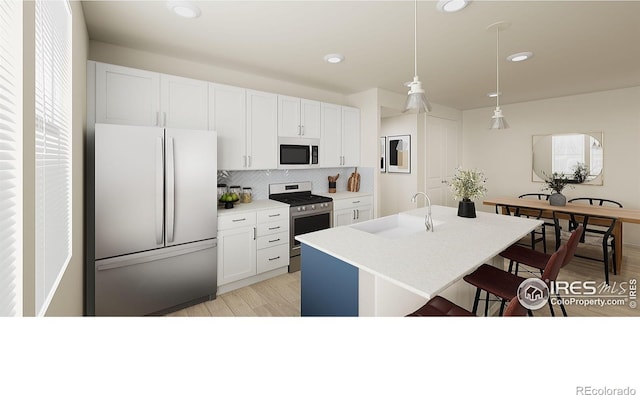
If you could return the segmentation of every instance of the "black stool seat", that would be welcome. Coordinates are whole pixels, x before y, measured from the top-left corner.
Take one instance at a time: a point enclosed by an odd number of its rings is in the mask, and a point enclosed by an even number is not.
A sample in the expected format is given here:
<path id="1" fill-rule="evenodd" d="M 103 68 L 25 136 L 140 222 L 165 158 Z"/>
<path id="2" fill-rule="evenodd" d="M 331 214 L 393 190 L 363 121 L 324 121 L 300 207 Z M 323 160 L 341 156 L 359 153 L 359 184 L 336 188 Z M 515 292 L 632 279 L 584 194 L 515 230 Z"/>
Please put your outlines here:
<path id="1" fill-rule="evenodd" d="M 440 296 L 436 296 L 430 300 L 418 310 L 406 316 L 474 316 L 474 314 L 452 302 Z"/>

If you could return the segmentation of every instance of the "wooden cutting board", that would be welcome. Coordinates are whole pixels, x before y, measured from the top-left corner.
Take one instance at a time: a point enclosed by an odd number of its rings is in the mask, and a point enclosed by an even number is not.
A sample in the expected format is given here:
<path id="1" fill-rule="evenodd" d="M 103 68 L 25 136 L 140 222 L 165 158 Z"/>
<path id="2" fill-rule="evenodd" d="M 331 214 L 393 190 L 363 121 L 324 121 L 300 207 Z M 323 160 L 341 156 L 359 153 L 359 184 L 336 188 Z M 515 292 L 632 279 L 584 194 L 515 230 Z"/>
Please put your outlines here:
<path id="1" fill-rule="evenodd" d="M 347 190 L 351 192 L 358 192 L 360 188 L 360 175 L 357 171 L 356 167 L 354 171 L 351 175 L 348 180 L 347 186 Z"/>

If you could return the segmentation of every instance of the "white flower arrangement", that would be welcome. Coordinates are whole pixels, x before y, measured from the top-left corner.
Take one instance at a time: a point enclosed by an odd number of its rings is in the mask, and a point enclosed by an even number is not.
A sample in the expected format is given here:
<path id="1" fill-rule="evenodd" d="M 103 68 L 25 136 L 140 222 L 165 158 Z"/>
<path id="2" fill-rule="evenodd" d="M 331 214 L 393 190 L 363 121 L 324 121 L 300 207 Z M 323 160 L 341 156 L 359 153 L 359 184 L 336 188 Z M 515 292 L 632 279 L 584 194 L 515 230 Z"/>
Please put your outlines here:
<path id="1" fill-rule="evenodd" d="M 486 195 L 487 189 L 485 185 L 487 180 L 483 172 L 474 169 L 466 170 L 458 166 L 456 173 L 448 184 L 450 187 L 453 197 L 458 200 L 473 200 Z"/>

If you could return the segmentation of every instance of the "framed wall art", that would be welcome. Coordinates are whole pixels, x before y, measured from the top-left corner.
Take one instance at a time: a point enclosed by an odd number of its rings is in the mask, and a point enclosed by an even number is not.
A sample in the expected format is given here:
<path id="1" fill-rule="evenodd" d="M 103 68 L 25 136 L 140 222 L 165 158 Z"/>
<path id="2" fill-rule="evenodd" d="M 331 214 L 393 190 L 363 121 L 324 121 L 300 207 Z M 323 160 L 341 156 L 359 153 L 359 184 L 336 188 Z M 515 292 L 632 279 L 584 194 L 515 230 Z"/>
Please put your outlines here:
<path id="1" fill-rule="evenodd" d="M 387 166 L 387 172 L 392 173 L 411 173 L 411 165 L 410 161 L 411 155 L 411 142 L 410 135 L 401 135 L 397 136 L 386 136 L 387 144 L 386 154 Z"/>
<path id="2" fill-rule="evenodd" d="M 379 153 L 380 157 L 379 164 L 379 170 L 382 174 L 386 172 L 386 137 L 384 137 L 384 136 L 379 138 Z"/>

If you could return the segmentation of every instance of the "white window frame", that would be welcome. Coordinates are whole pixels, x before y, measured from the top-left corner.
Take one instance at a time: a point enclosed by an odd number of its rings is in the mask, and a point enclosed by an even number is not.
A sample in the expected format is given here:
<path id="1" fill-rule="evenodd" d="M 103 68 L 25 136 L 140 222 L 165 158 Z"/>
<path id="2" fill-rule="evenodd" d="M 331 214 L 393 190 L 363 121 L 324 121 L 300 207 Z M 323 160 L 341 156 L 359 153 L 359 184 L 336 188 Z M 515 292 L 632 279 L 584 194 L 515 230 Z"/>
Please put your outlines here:
<path id="1" fill-rule="evenodd" d="M 36 145 L 36 252 L 35 275 L 35 301 L 36 315 L 41 316 L 45 314 L 71 258 L 72 244 L 72 104 L 71 96 L 72 88 L 72 21 L 71 8 L 68 0 L 37 0 L 35 4 L 36 16 Z"/>

